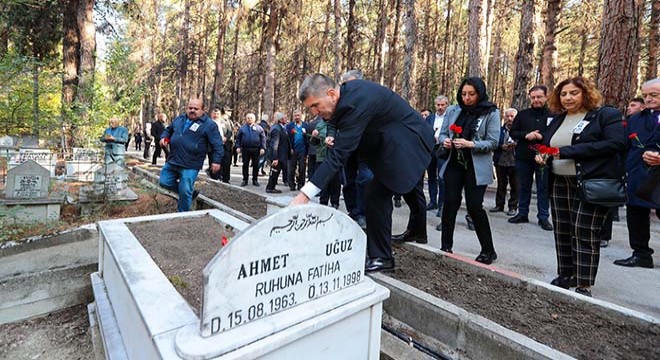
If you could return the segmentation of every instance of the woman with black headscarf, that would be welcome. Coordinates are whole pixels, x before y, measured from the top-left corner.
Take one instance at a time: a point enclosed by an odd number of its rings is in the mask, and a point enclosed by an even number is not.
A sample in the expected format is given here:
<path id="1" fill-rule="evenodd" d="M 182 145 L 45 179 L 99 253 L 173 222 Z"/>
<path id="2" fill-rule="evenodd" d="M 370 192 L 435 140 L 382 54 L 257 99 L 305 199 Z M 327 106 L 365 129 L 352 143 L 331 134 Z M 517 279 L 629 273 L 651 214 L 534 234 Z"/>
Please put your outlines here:
<path id="1" fill-rule="evenodd" d="M 474 223 L 475 230 L 482 249 L 476 261 L 487 264 L 492 263 L 497 257 L 493 244 L 491 231 L 488 218 L 483 206 L 483 201 L 486 188 L 493 180 L 492 151 L 497 148 L 500 129 L 500 114 L 495 104 L 489 102 L 485 83 L 480 78 L 472 77 L 463 81 L 459 87 L 457 96 L 458 106 L 453 106 L 448 109 L 440 134 L 439 140 L 443 147 L 449 150 L 449 157 L 440 171 L 445 183 L 445 194 L 442 217 L 441 251 L 452 252 L 454 230 L 457 213 L 460 208 L 463 189 L 465 190 L 467 210 Z"/>

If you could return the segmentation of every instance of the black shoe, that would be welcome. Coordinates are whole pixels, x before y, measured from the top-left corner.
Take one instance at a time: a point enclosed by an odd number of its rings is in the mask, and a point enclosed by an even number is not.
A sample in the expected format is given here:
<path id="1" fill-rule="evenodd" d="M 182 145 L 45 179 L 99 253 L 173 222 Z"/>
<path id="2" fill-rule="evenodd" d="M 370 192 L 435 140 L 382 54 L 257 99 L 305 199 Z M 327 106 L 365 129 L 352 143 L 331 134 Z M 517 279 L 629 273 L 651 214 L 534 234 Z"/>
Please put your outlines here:
<path id="1" fill-rule="evenodd" d="M 553 229 L 553 227 L 547 219 L 541 219 L 537 221 L 539 222 L 538 223 L 542 229 L 548 231 L 552 231 Z"/>
<path id="2" fill-rule="evenodd" d="M 435 231 L 442 231 L 442 223 L 438 223 L 440 224 L 436 225 L 435 229 L 437 230 Z"/>
<path id="3" fill-rule="evenodd" d="M 400 199 L 395 199 L 394 202 L 394 207 L 399 208 L 402 206 L 401 201 Z"/>
<path id="4" fill-rule="evenodd" d="M 300 183 L 297 187 L 297 190 L 301 190 L 303 186 L 304 185 L 300 185 Z"/>
<path id="5" fill-rule="evenodd" d="M 247 186 L 247 181 L 242 181 L 240 185 L 241 186 L 243 186 L 241 187 Z"/>
<path id="6" fill-rule="evenodd" d="M 487 265 L 492 264 L 493 261 L 497 259 L 497 254 L 494 252 L 490 253 L 480 253 L 476 259 L 475 258 L 476 261 Z"/>
<path id="7" fill-rule="evenodd" d="M 428 211 L 437 209 L 438 207 L 438 205 L 434 203 L 429 203 L 427 206 L 426 210 Z"/>
<path id="8" fill-rule="evenodd" d="M 444 252 L 451 253 L 453 253 L 452 249 L 448 248 L 441 248 L 440 250 Z"/>
<path id="9" fill-rule="evenodd" d="M 511 217 L 516 215 L 517 211 L 516 209 L 509 209 L 506 213 L 507 216 Z"/>
<path id="10" fill-rule="evenodd" d="M 528 217 L 524 215 L 519 214 L 507 220 L 510 223 L 527 223 L 529 222 Z"/>
<path id="11" fill-rule="evenodd" d="M 365 264 L 365 272 L 374 272 L 392 270 L 394 269 L 395 265 L 394 259 L 374 258 L 368 258 Z"/>
<path id="12" fill-rule="evenodd" d="M 253 185 L 259 187 L 260 185 L 258 181 L 254 180 L 252 183 Z"/>
<path id="13" fill-rule="evenodd" d="M 296 191 L 296 188 L 294 187 L 290 187 L 290 191 Z"/>
<path id="14" fill-rule="evenodd" d="M 577 287 L 575 291 L 577 293 L 588 297 L 592 297 L 592 293 L 590 289 L 588 288 Z"/>
<path id="15" fill-rule="evenodd" d="M 436 217 L 441 217 L 442 215 L 442 207 L 439 207 L 436 213 Z"/>
<path id="16" fill-rule="evenodd" d="M 489 212 L 493 213 L 498 212 L 502 212 L 504 211 L 502 207 L 498 207 L 496 206 L 494 207 L 490 209 L 489 208 Z"/>
<path id="17" fill-rule="evenodd" d="M 197 198 L 199 195 L 199 191 L 195 190 L 193 190 L 192 197 L 192 201 L 194 202 Z"/>
<path id="18" fill-rule="evenodd" d="M 468 215 L 465 216 L 465 217 L 467 224 L 467 229 L 471 231 L 475 231 L 475 227 L 472 218 Z"/>
<path id="19" fill-rule="evenodd" d="M 268 187 L 265 191 L 267 192 L 265 193 L 282 193 L 282 191 L 277 189 L 268 189 Z"/>
<path id="20" fill-rule="evenodd" d="M 614 263 L 616 265 L 628 267 L 634 267 L 653 268 L 653 262 L 652 258 L 643 258 L 637 255 L 634 255 L 626 259 L 615 260 Z"/>
<path id="21" fill-rule="evenodd" d="M 412 241 L 423 244 L 429 243 L 426 236 L 422 237 L 414 235 L 413 233 L 408 230 L 407 229 L 404 233 L 392 236 L 392 241 L 397 242 L 412 242 Z"/>
<path id="22" fill-rule="evenodd" d="M 223 180 L 222 183 L 229 184 L 230 184 L 230 181 L 228 180 L 224 181 L 226 180 Z"/>
<path id="23" fill-rule="evenodd" d="M 609 243 L 609 240 L 600 240 L 600 247 L 603 248 L 608 247 Z"/>
<path id="24" fill-rule="evenodd" d="M 552 285 L 560 287 L 565 289 L 569 289 L 571 287 L 576 287 L 577 285 L 577 279 L 574 277 L 562 276 L 558 276 L 558 277 L 554 279 L 549 283 Z"/>

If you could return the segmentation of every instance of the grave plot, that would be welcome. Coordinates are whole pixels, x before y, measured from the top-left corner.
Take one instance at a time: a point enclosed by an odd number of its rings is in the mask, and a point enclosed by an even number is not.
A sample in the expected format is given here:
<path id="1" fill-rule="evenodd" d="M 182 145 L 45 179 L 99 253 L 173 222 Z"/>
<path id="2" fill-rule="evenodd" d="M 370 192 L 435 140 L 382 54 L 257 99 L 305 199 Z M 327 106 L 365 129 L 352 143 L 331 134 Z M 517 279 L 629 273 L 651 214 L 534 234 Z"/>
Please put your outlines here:
<path id="1" fill-rule="evenodd" d="M 106 353 L 130 358 L 197 359 L 298 359 L 313 354 L 315 359 L 377 359 L 380 351 L 381 302 L 387 297 L 387 290 L 365 277 L 363 272 L 366 246 L 364 233 L 348 216 L 328 207 L 309 205 L 284 209 L 251 225 L 216 210 L 99 222 L 101 245 L 98 274 L 92 275 L 95 303 L 94 317 L 98 319 Z M 201 306 L 196 298 L 181 294 L 161 267 L 165 263 L 143 246 L 138 237 L 146 244 L 145 233 L 150 233 L 154 242 L 163 242 L 174 269 L 184 268 L 187 273 L 192 268 L 189 262 L 195 251 L 180 250 L 193 241 L 212 249 L 202 256 L 213 256 L 201 273 L 189 275 L 202 278 Z M 164 240 L 168 226 L 182 228 L 172 239 Z M 235 234 L 222 247 L 222 235 Z M 220 229 L 213 234 L 201 229 L 214 226 Z M 189 281 L 181 278 L 180 285 Z"/>
<path id="2" fill-rule="evenodd" d="M 442 343 L 436 350 L 441 353 L 462 354 L 468 358 L 489 358 L 498 359 L 521 358 L 548 359 L 655 359 L 660 358 L 660 321 L 646 315 L 595 299 L 585 298 L 574 293 L 530 279 L 522 279 L 505 272 L 492 271 L 490 267 L 473 265 L 452 255 L 441 254 L 406 244 L 395 248 L 398 269 L 386 276 L 379 274 L 374 278 L 389 287 L 393 294 L 383 307 L 387 313 L 409 325 L 409 336 L 420 338 L 428 336 Z"/>

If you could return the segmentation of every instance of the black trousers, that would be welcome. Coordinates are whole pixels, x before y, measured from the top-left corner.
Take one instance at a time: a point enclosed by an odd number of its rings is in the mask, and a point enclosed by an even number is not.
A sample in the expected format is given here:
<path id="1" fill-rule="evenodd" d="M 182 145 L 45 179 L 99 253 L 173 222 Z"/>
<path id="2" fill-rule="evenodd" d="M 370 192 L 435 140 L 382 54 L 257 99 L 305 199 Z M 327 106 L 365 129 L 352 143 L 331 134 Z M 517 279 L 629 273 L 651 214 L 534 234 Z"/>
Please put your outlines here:
<path id="1" fill-rule="evenodd" d="M 649 246 L 650 236 L 650 213 L 651 209 L 632 205 L 626 205 L 627 226 L 629 234 L 629 241 L 630 245 L 633 250 L 633 255 L 639 256 L 643 258 L 649 259 L 654 252 Z"/>
<path id="2" fill-rule="evenodd" d="M 495 203 L 498 208 L 504 209 L 507 189 L 507 185 L 510 185 L 510 193 L 508 205 L 508 209 L 516 210 L 518 206 L 520 187 L 519 179 L 516 173 L 516 166 L 495 166 L 497 179 L 497 187 Z"/>
<path id="3" fill-rule="evenodd" d="M 467 170 L 462 164 L 458 164 L 454 159 L 450 159 L 444 174 L 445 188 L 445 195 L 442 216 L 442 224 L 441 247 L 444 249 L 452 249 L 453 245 L 453 238 L 455 227 L 456 217 L 461 205 L 463 188 L 465 192 L 467 211 L 474 223 L 476 233 L 481 246 L 481 253 L 491 253 L 495 251 L 494 248 L 491 231 L 487 214 L 483 207 L 483 202 L 486 189 L 486 185 L 477 186 L 475 174 L 472 161 L 468 161 Z"/>
<path id="4" fill-rule="evenodd" d="M 294 153 L 290 158 L 288 162 L 288 180 L 290 189 L 295 190 L 297 185 L 298 190 L 304 185 L 306 176 L 306 157 L 304 154 L 300 154 Z M 296 177 L 296 169 L 298 173 Z"/>
<path id="5" fill-rule="evenodd" d="M 371 258 L 382 258 L 389 259 L 393 258 L 391 244 L 392 216 L 393 206 L 391 199 L 395 193 L 375 178 L 366 185 L 365 194 L 365 207 L 367 230 L 367 255 Z M 423 189 L 423 175 L 415 186 L 409 193 L 402 195 L 410 208 L 410 214 L 407 229 L 417 235 L 426 237 L 426 201 Z"/>
<path id="6" fill-rule="evenodd" d="M 277 166 L 272 165 L 272 163 L 271 163 L 268 182 L 266 188 L 272 190 L 276 187 L 280 173 L 284 173 L 285 175 L 287 168 L 287 161 L 285 161 L 279 160 Z"/>
<path id="7" fill-rule="evenodd" d="M 340 198 L 341 188 L 339 172 L 337 172 L 332 178 L 328 184 L 323 188 L 320 194 L 319 202 L 323 205 L 327 205 L 329 201 L 332 206 L 336 208 L 339 206 L 339 202 Z M 320 166 L 323 162 L 315 163 L 316 167 Z"/>
<path id="8" fill-rule="evenodd" d="M 160 142 L 156 142 L 154 151 L 152 159 L 152 164 L 156 164 L 157 163 L 157 159 L 159 158 L 161 154 L 161 149 L 163 153 L 164 151 L 165 156 L 165 160 L 167 160 L 169 153 L 169 151 L 165 148 L 161 147 Z"/>
<path id="9" fill-rule="evenodd" d="M 242 160 L 242 169 L 243 181 L 247 182 L 249 177 L 249 173 L 250 161 L 252 165 L 252 181 L 258 181 L 259 154 L 260 148 L 254 148 L 253 149 L 247 148 L 241 148 Z"/>

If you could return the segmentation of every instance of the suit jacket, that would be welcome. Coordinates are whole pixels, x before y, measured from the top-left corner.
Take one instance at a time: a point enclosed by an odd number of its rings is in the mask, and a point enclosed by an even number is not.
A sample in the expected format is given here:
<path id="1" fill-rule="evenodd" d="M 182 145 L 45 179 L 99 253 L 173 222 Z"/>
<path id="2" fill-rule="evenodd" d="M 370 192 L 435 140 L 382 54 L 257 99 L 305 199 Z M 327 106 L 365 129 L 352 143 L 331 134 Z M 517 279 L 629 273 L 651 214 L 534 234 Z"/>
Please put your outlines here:
<path id="1" fill-rule="evenodd" d="M 546 107 L 538 109 L 530 108 L 522 110 L 515 117 L 511 127 L 510 134 L 511 138 L 517 141 L 516 152 L 516 159 L 519 160 L 534 161 L 535 153 L 534 151 L 530 149 L 530 146 L 541 143 L 542 141 L 535 140 L 531 142 L 525 139 L 525 136 L 530 132 L 538 130 L 543 134 L 546 131 L 548 123 L 552 120 L 552 115 Z"/>
<path id="2" fill-rule="evenodd" d="M 163 133 L 165 130 L 165 125 L 161 122 L 159 120 L 155 120 L 157 121 L 152 122 L 151 129 L 151 136 L 153 137 L 154 141 L 159 142 Z"/>
<path id="3" fill-rule="evenodd" d="M 363 80 L 353 80 L 343 84 L 340 89 L 340 97 L 337 103 L 333 117 L 327 120 L 338 130 L 333 150 L 329 152 L 325 160 L 316 170 L 310 181 L 321 190 L 340 169 L 352 153 L 357 152 L 359 157 L 370 167 L 374 174 L 374 181 L 378 181 L 393 192 L 404 194 L 410 192 L 421 179 L 431 159 L 431 152 L 435 142 L 430 127 L 415 110 L 402 98 L 391 90 L 378 84 Z"/>
<path id="4" fill-rule="evenodd" d="M 620 179 L 624 173 L 624 166 L 622 156 L 626 144 L 621 112 L 611 107 L 604 106 L 587 113 L 584 120 L 588 122 L 580 134 L 573 134 L 570 146 L 560 147 L 560 159 L 574 159 L 576 168 L 576 172 L 583 179 Z M 543 144 L 549 145 L 551 139 L 565 118 L 566 114 L 557 115 L 548 126 L 546 131 L 543 135 Z M 551 173 L 550 182 L 553 178 Z"/>
<path id="5" fill-rule="evenodd" d="M 475 172 L 476 182 L 477 186 L 492 184 L 493 178 L 492 151 L 497 148 L 500 132 L 500 113 L 498 109 L 488 114 L 479 117 L 477 131 L 473 140 L 475 144 L 474 148 L 470 149 Z M 450 133 L 449 126 L 455 123 L 459 116 L 462 110 L 459 105 L 448 107 L 439 137 L 439 143 L 442 144 L 445 139 L 450 137 Z M 442 177 L 450 161 L 446 161 L 442 166 L 440 172 Z"/>
<path id="6" fill-rule="evenodd" d="M 128 141 L 129 136 L 128 129 L 122 126 L 118 126 L 114 128 L 109 127 L 105 130 L 103 135 L 100 139 L 101 141 L 106 143 L 105 147 L 105 151 L 110 153 L 114 155 L 120 155 L 125 154 L 125 145 Z M 105 137 L 107 135 L 112 135 L 114 138 L 114 140 L 106 140 Z"/>
<path id="7" fill-rule="evenodd" d="M 628 204 L 641 207 L 652 208 L 656 208 L 657 205 L 638 198 L 635 194 L 637 190 L 653 173 L 646 164 L 642 161 L 642 154 L 646 151 L 660 151 L 660 125 L 657 117 L 658 113 L 647 109 L 633 116 L 628 120 L 625 129 L 627 144 L 627 149 L 626 165 L 628 190 Z M 636 139 L 631 139 L 627 136 L 634 133 L 638 135 Z"/>
<path id="8" fill-rule="evenodd" d="M 277 160 L 281 163 L 287 161 L 290 153 L 291 143 L 290 145 L 289 137 L 283 125 L 279 124 L 274 124 L 271 128 L 270 140 L 269 147 L 269 160 Z"/>

